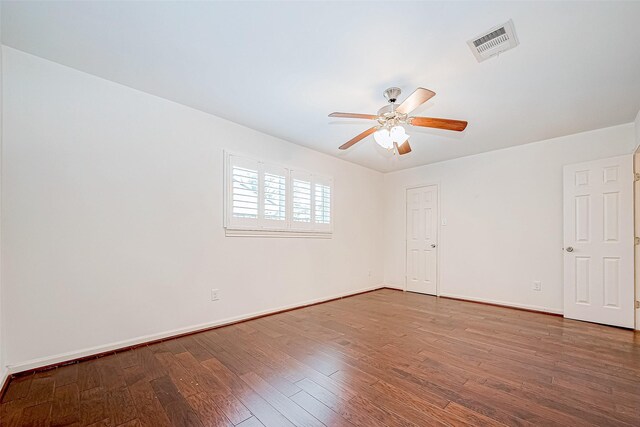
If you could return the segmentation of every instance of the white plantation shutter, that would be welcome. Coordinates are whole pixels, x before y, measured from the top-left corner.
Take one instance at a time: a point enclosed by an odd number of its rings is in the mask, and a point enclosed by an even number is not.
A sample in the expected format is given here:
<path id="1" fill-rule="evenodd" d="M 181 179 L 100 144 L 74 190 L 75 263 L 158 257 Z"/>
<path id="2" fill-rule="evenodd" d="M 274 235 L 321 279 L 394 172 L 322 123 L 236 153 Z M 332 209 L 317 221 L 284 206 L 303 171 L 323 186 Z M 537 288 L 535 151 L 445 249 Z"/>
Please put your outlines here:
<path id="1" fill-rule="evenodd" d="M 331 230 L 332 188 L 332 184 L 331 179 L 315 176 L 314 177 L 314 203 L 315 207 L 314 212 L 314 220 L 316 228 L 326 230 Z"/>
<path id="2" fill-rule="evenodd" d="M 229 160 L 230 176 L 230 201 L 231 210 L 229 219 L 229 223 L 233 225 L 254 226 L 258 226 L 259 210 L 259 181 L 258 162 L 248 159 L 235 156 L 230 156 Z"/>
<path id="3" fill-rule="evenodd" d="M 298 171 L 291 171 L 292 206 L 292 228 L 311 228 L 312 224 L 313 203 L 312 192 L 312 175 L 307 173 Z"/>
<path id="4" fill-rule="evenodd" d="M 261 225 L 264 227 L 274 227 L 282 229 L 286 228 L 287 220 L 287 185 L 288 169 L 273 165 L 263 164 L 261 170 L 262 174 L 263 190 L 262 192 L 263 206 L 261 218 Z"/>
<path id="5" fill-rule="evenodd" d="M 299 170 L 294 170 L 244 157 L 226 153 L 225 196 L 225 225 L 228 235 L 263 235 L 276 232 L 304 237 L 314 234 L 329 236 L 332 230 L 333 184 L 331 179 Z"/>

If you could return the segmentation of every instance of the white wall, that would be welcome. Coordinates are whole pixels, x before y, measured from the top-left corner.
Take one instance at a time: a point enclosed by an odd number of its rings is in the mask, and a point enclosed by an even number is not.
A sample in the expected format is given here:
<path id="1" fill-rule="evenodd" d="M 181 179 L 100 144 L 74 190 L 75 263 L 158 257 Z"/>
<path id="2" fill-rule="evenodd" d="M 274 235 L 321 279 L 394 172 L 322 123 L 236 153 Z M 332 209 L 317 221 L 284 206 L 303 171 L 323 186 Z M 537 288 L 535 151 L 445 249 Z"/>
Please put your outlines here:
<path id="1" fill-rule="evenodd" d="M 387 174 L 384 178 L 385 204 L 385 284 L 404 288 L 405 260 L 405 187 L 419 184 L 440 183 L 441 216 L 448 224 L 441 227 L 440 249 L 440 294 L 558 312 L 562 311 L 562 166 L 568 164 L 631 153 L 634 147 L 633 123 L 515 147 Z M 542 281 L 542 291 L 532 291 L 533 280 Z"/>
<path id="2" fill-rule="evenodd" d="M 269 136 L 198 111 L 5 47 L 5 93 L 3 242 L 5 298 L 12 303 L 6 307 L 7 362 L 17 370 L 129 343 L 159 334 L 379 286 L 384 281 L 381 242 L 383 174 Z M 223 152 L 225 148 L 266 160 L 334 176 L 334 233 L 331 239 L 225 237 L 223 227 Z M 220 288 L 221 302 L 210 302 L 210 289 Z"/>

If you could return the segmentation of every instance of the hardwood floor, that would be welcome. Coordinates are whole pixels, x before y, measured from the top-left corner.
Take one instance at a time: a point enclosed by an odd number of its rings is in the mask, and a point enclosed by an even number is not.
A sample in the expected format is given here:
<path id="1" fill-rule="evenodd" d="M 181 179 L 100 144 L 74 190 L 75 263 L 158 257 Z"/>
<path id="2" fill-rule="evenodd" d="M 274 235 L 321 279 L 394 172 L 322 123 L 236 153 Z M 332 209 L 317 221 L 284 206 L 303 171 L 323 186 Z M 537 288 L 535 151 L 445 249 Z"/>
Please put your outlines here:
<path id="1" fill-rule="evenodd" d="M 102 426 L 324 426 L 537 425 L 640 425 L 640 333 L 570 320 L 552 316 L 389 290 L 381 290 L 155 344 L 12 380 L 0 406 L 1 426 L 53 425 Z"/>

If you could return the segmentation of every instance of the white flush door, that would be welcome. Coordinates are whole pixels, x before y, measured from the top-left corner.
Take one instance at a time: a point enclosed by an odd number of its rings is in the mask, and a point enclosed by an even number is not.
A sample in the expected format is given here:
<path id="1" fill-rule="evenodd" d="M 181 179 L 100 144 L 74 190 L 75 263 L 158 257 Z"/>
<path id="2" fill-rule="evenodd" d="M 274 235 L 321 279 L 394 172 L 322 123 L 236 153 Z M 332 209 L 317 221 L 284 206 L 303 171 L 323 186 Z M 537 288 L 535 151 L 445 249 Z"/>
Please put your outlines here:
<path id="1" fill-rule="evenodd" d="M 407 200 L 406 213 L 406 235 L 407 245 L 406 284 L 407 290 L 427 294 L 436 295 L 437 279 L 438 206 L 438 199 L 437 186 L 433 185 L 418 188 L 408 189 L 406 195 Z"/>
<path id="2" fill-rule="evenodd" d="M 632 155 L 564 166 L 564 317 L 632 328 L 634 324 L 634 244 L 633 213 L 633 178 Z"/>

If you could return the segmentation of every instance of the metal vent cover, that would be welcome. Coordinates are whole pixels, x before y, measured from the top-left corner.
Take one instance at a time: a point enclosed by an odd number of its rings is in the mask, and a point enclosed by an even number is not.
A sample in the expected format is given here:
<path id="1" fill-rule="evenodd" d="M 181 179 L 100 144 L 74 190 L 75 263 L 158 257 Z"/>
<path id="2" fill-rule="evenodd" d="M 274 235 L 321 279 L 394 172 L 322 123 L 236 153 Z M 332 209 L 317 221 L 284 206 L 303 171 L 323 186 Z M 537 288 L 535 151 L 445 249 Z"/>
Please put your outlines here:
<path id="1" fill-rule="evenodd" d="M 466 42 L 479 63 L 491 57 L 510 49 L 516 47 L 519 43 L 512 20 L 509 20 L 507 23 L 497 26 Z"/>

